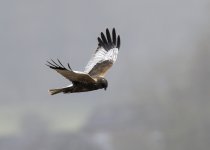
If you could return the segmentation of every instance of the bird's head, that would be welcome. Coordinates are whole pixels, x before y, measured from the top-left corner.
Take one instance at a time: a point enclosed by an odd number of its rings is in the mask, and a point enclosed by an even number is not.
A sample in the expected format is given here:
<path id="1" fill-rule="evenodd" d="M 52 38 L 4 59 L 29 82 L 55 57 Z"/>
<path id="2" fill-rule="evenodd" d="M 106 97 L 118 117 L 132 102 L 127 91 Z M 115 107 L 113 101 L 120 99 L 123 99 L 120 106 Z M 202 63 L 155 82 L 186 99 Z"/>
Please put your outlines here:
<path id="1" fill-rule="evenodd" d="M 100 87 L 100 88 L 104 88 L 106 90 L 108 86 L 108 81 L 104 78 L 100 78 L 98 79 L 98 83 Z"/>

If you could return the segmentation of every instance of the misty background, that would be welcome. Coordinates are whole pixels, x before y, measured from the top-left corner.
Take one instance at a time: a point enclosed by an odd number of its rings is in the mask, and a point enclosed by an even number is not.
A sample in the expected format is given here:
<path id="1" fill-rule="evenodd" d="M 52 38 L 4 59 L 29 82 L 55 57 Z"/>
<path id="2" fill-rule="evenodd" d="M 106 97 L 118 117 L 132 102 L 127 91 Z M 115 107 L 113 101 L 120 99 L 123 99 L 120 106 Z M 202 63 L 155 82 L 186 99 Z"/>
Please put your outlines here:
<path id="1" fill-rule="evenodd" d="M 132 1 L 108 0 L 104 1 L 96 0 L 83 1 L 63 0 L 59 1 L 49 0 L 0 0 L 0 66 L 1 70 L 0 87 L 0 150 L 120 150 L 208 150 L 210 146 L 210 42 L 210 0 L 148 0 Z M 65 64 L 69 62 L 73 69 L 82 71 L 97 47 L 97 37 L 107 28 L 112 29 L 114 26 L 122 41 L 118 59 L 106 76 L 109 82 L 108 91 L 100 90 L 85 93 L 49 96 L 48 89 L 69 85 L 68 81 L 54 71 L 45 66 L 46 60 L 59 58 Z"/>

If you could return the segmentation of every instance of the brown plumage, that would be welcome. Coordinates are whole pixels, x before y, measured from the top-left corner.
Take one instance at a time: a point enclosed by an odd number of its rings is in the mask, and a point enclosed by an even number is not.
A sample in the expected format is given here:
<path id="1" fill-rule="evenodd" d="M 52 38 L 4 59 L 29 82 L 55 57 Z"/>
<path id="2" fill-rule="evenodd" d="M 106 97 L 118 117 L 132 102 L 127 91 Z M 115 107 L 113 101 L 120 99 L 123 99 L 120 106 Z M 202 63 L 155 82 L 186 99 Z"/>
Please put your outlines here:
<path id="1" fill-rule="evenodd" d="M 84 92 L 100 89 L 104 88 L 105 89 L 105 91 L 108 86 L 108 81 L 104 78 L 105 74 L 108 70 L 113 64 L 116 61 L 118 52 L 120 47 L 120 35 L 116 36 L 116 32 L 114 28 L 113 27 L 112 33 L 112 37 L 108 29 L 106 29 L 106 37 L 101 31 L 101 37 L 98 37 L 98 47 L 95 52 L 91 59 L 85 68 L 84 72 L 74 71 L 71 68 L 69 64 L 68 63 L 68 68 L 64 67 L 64 65 L 57 58 L 57 62 L 53 61 L 55 60 L 47 61 L 46 65 L 52 69 L 56 70 L 57 72 L 73 83 L 68 86 L 63 88 L 54 89 L 50 89 L 49 91 L 51 95 L 53 95 L 61 92 L 65 93 L 69 93 Z"/>

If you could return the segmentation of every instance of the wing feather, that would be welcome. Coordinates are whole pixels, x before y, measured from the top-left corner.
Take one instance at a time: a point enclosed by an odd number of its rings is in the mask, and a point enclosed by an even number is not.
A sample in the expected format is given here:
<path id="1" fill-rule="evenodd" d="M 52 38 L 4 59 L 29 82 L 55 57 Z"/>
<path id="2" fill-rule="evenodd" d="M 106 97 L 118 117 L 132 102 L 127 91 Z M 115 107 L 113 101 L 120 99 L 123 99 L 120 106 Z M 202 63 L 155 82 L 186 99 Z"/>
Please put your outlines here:
<path id="1" fill-rule="evenodd" d="M 120 36 L 118 36 L 117 39 L 117 47 L 119 50 L 120 46 Z"/>
<path id="2" fill-rule="evenodd" d="M 107 46 L 108 43 L 104 34 L 103 33 L 102 31 L 101 33 L 101 37 L 105 45 Z"/>
<path id="3" fill-rule="evenodd" d="M 114 28 L 112 32 L 113 44 L 116 45 L 116 32 Z"/>
<path id="4" fill-rule="evenodd" d="M 94 83 L 95 83 L 95 81 L 89 74 L 82 72 L 77 71 L 73 71 L 70 66 L 68 62 L 68 66 L 70 70 L 66 69 L 62 64 L 59 59 L 58 62 L 61 65 L 58 65 L 55 61 L 51 60 L 52 62 L 47 61 L 48 64 L 45 64 L 52 69 L 56 70 L 57 72 L 69 80 L 73 82 Z"/>
<path id="5" fill-rule="evenodd" d="M 98 46 L 101 47 L 105 47 L 104 43 L 103 42 L 99 36 L 98 39 Z M 98 48 L 96 51 L 97 53 Z"/>
<path id="6" fill-rule="evenodd" d="M 116 38 L 116 33 L 115 28 L 113 28 L 112 33 L 112 38 L 108 29 L 106 29 L 106 37 L 101 31 L 101 37 L 98 37 L 98 47 L 94 54 L 90 60 L 85 68 L 85 71 L 83 72 L 87 73 L 91 76 L 99 76 L 103 77 L 108 70 L 113 64 L 116 61 L 118 52 L 120 47 L 120 38 L 119 34 Z"/>
<path id="7" fill-rule="evenodd" d="M 106 34 L 108 42 L 108 43 L 112 43 L 112 41 L 110 33 L 108 29 L 106 29 Z"/>

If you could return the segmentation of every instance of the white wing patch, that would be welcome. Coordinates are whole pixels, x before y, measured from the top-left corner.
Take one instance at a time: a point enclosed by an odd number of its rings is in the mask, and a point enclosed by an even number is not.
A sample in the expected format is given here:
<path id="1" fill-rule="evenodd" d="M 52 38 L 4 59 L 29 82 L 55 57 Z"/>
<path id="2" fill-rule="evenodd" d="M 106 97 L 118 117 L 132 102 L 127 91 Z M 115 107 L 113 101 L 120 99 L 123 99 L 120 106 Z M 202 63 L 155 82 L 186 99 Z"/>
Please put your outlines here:
<path id="1" fill-rule="evenodd" d="M 108 52 L 105 56 L 104 60 L 109 60 L 113 62 L 114 63 L 116 61 L 118 52 L 118 48 L 114 48 L 109 51 Z"/>
<path id="2" fill-rule="evenodd" d="M 110 50 L 107 52 L 104 48 L 100 47 L 90 60 L 85 68 L 85 72 L 84 70 L 85 73 L 89 73 L 94 67 L 97 63 L 100 63 L 104 61 L 108 60 L 112 63 L 114 63 L 116 61 L 118 52 L 118 48 L 114 48 Z"/>

